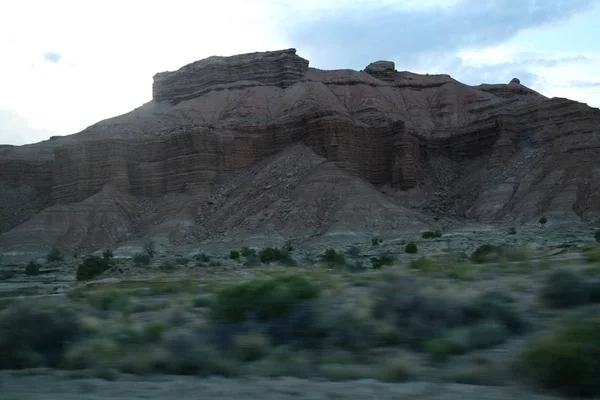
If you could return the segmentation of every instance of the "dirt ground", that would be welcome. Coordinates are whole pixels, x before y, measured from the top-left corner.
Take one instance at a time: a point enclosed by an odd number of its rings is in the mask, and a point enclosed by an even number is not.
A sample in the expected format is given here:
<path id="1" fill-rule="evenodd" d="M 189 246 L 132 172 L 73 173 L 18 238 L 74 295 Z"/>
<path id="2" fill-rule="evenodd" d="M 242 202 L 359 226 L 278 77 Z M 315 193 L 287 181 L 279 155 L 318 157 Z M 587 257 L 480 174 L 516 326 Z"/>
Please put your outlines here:
<path id="1" fill-rule="evenodd" d="M 179 400 L 218 399 L 226 400 L 255 399 L 272 400 L 301 399 L 348 399 L 373 400 L 400 399 L 451 400 L 475 399 L 498 400 L 550 400 L 558 398 L 530 392 L 522 388 L 514 387 L 488 387 L 458 384 L 414 382 L 397 384 L 392 384 L 370 381 L 331 382 L 306 380 L 293 378 L 265 379 L 196 378 L 190 377 L 158 376 L 136 377 L 128 376 L 112 381 L 97 379 L 75 379 L 67 377 L 63 374 L 50 371 L 43 371 L 35 375 L 7 372 L 0 373 L 0 400 L 85 400 L 118 399 L 126 400 L 141 399 Z"/>

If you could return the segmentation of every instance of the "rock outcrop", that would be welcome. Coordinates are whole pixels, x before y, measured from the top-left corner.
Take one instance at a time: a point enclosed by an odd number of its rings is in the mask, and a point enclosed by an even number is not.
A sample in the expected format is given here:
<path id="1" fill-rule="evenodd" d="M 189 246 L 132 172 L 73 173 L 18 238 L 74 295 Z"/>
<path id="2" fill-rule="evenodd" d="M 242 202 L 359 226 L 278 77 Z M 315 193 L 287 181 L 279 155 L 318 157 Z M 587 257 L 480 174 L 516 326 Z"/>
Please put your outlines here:
<path id="1" fill-rule="evenodd" d="M 159 236 L 173 244 L 230 238 L 283 236 L 308 241 L 333 235 L 337 238 L 392 234 L 397 229 L 422 229 L 436 225 L 433 216 L 482 221 L 528 221 L 543 213 L 574 221 L 596 219 L 600 214 L 600 111 L 567 99 L 549 99 L 513 80 L 510 84 L 465 85 L 446 75 L 424 75 L 396 71 L 393 63 L 378 60 L 363 71 L 342 70 L 326 71 L 311 68 L 293 49 L 228 57 L 213 57 L 155 77 L 153 100 L 127 114 L 102 121 L 77 134 L 22 147 L 0 146 L 0 253 L 11 253 L 23 248 L 82 247 L 125 242 L 147 236 Z"/>
<path id="2" fill-rule="evenodd" d="M 304 75 L 310 62 L 296 55 L 296 49 L 287 49 L 287 50 L 247 54 L 230 57 L 223 57 L 215 56 L 189 64 L 174 72 L 166 72 L 158 73 L 154 76 L 153 93 L 153 100 L 158 102 L 163 101 L 174 103 L 200 96 L 212 90 L 221 90 L 250 87 L 258 84 L 268 86 L 273 86 L 285 89 L 294 84 Z"/>

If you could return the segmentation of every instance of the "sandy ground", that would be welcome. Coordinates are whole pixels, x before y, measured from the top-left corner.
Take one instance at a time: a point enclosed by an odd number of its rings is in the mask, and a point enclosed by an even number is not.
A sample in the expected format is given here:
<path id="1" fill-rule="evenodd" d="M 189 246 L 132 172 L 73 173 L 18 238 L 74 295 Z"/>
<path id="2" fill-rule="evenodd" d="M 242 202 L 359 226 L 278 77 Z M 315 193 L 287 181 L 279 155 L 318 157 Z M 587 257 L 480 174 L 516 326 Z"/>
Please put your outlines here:
<path id="1" fill-rule="evenodd" d="M 456 400 L 471 399 L 502 400 L 552 400 L 557 398 L 529 392 L 518 387 L 490 387 L 456 384 L 412 382 L 399 384 L 391 384 L 369 381 L 336 382 L 312 381 L 293 378 L 265 379 L 196 378 L 192 377 L 157 376 L 145 377 L 122 377 L 113 381 L 97 379 L 74 379 L 55 372 L 46 372 L 34 375 L 27 375 L 5 371 L 0 374 L 0 400 L 19 400 L 38 399 L 42 400 L 159 399 L 195 400 L 200 399 L 259 399 L 263 400 L 310 399 L 375 399 L 379 400 L 392 399 Z"/>

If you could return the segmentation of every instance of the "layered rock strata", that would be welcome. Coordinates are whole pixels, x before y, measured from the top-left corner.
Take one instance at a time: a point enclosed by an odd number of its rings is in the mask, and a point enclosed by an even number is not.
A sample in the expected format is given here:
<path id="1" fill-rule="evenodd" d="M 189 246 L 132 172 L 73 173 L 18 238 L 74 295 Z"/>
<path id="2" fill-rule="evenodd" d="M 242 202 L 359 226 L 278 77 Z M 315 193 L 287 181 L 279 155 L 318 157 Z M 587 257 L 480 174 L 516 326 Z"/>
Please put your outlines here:
<path id="1" fill-rule="evenodd" d="M 308 68 L 308 61 L 287 50 L 228 57 L 212 57 L 154 77 L 153 100 L 125 115 L 102 121 L 75 135 L 57 138 L 30 146 L 0 146 L 0 197 L 5 211 L 0 210 L 0 250 L 36 241 L 86 244 L 127 240 L 162 229 L 168 237 L 204 239 L 227 233 L 251 220 L 252 230 L 291 232 L 306 239 L 340 226 L 366 232 L 394 231 L 385 216 L 405 213 L 408 207 L 424 213 L 485 221 L 528 220 L 542 213 L 553 213 L 568 218 L 588 220 L 600 216 L 600 111 L 567 99 L 550 99 L 520 84 L 516 78 L 508 84 L 467 86 L 446 75 L 423 75 L 396 71 L 392 62 L 377 61 L 361 71 L 344 70 L 326 71 Z M 291 230 L 281 218 L 274 221 L 256 219 L 264 210 L 284 207 L 275 200 L 235 211 L 236 223 L 223 230 L 202 225 L 199 221 L 217 221 L 225 200 L 209 200 L 224 191 L 235 197 L 242 186 L 230 187 L 232 176 L 244 175 L 251 180 L 247 172 L 294 146 L 303 146 L 303 158 L 321 160 L 310 169 L 311 176 L 321 176 L 314 190 L 345 193 L 353 203 L 345 206 L 330 199 L 310 207 L 322 225 L 317 231 L 301 224 L 313 218 L 304 214 Z M 366 216 L 374 213 L 369 204 L 387 195 L 383 213 L 371 222 L 321 210 L 328 201 Z M 305 206 L 310 186 L 294 192 L 291 182 L 289 203 Z M 341 182 L 355 188 L 354 179 L 361 179 L 360 196 L 353 196 Z M 140 204 L 161 204 L 146 212 L 137 211 Z M 259 191 L 244 195 L 244 203 L 251 203 Z M 428 218 L 413 214 L 411 218 L 424 225 Z M 331 173 L 337 177 L 331 180 L 323 177 Z"/>

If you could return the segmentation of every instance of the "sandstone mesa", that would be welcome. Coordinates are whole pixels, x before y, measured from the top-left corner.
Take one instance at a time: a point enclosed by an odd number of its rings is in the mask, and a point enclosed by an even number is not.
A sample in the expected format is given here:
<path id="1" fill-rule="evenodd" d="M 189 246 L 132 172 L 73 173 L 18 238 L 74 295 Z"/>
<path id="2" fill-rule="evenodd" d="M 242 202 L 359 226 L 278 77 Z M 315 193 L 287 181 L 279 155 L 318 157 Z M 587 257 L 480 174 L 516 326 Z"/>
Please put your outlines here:
<path id="1" fill-rule="evenodd" d="M 422 75 L 396 70 L 393 62 L 375 61 L 362 70 L 316 70 L 293 49 L 225 57 L 210 57 L 175 70 L 154 75 L 153 100 L 126 114 L 96 123 L 81 132 L 26 146 L 0 146 L 0 254 L 44 254 L 53 246 L 76 249 L 120 245 L 152 236 L 172 245 L 209 241 L 236 242 L 292 239 L 301 242 L 330 239 L 349 241 L 374 235 L 390 235 L 399 230 L 420 230 L 438 226 L 439 220 L 519 223 L 531 221 L 546 213 L 558 220 L 580 223 L 596 220 L 600 215 L 600 110 L 567 99 L 546 97 L 520 84 L 516 77 L 508 84 L 465 85 L 446 75 Z"/>

